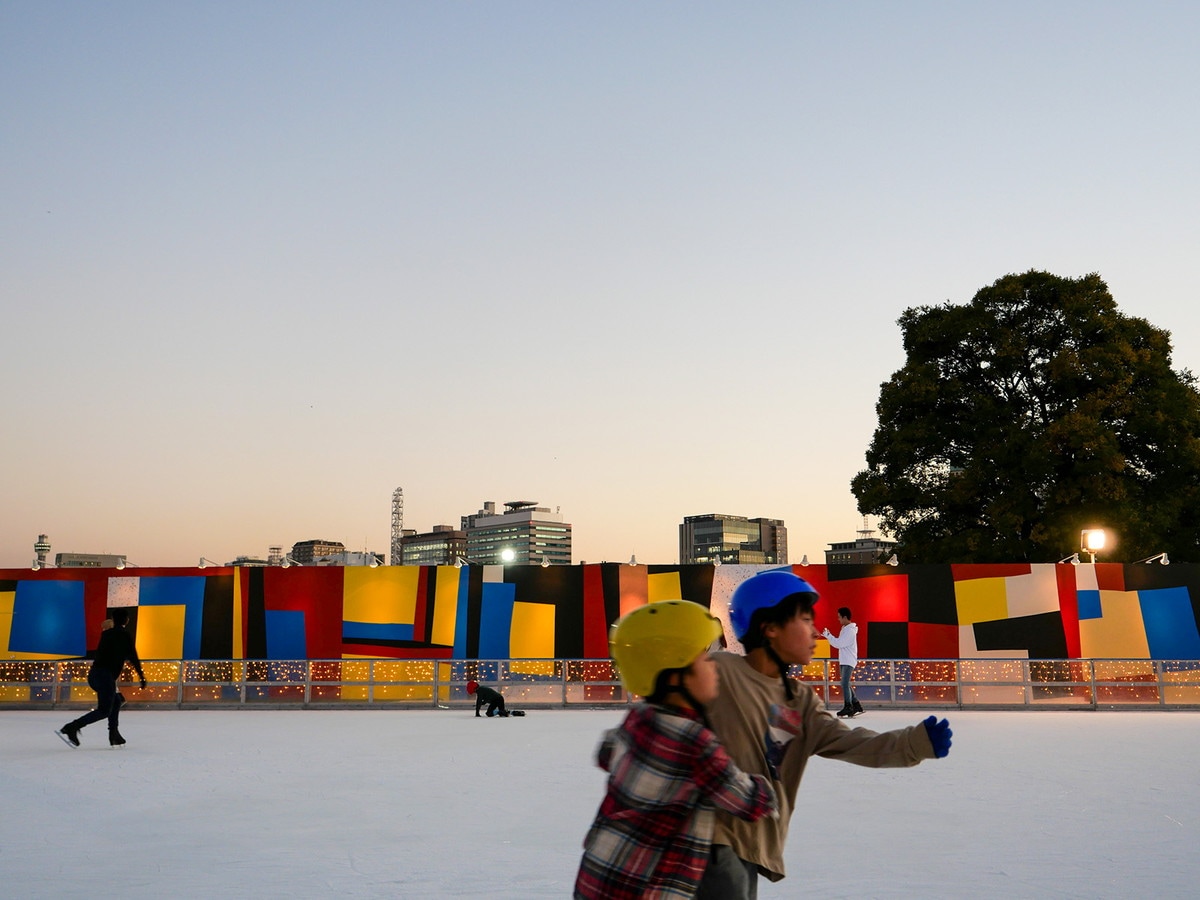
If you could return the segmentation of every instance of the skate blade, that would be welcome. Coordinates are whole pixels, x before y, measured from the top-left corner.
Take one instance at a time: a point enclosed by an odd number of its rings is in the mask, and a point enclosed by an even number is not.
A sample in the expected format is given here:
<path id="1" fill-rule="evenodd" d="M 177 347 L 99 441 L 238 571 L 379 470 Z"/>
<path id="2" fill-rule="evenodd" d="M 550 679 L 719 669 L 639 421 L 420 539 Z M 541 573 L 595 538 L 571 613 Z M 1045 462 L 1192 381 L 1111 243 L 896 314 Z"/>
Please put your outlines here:
<path id="1" fill-rule="evenodd" d="M 56 730 L 55 734 L 59 736 L 67 745 L 73 749 L 79 749 L 78 745 L 74 744 L 64 732 L 60 730 Z"/>

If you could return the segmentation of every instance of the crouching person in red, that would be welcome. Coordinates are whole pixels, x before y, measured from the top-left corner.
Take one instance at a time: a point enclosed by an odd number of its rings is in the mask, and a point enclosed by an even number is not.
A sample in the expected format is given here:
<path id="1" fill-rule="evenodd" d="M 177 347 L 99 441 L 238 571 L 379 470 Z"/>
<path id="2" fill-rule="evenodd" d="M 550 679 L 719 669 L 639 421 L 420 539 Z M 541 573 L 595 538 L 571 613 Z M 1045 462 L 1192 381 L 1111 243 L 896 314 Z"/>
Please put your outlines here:
<path id="1" fill-rule="evenodd" d="M 620 619 L 610 632 L 610 650 L 625 689 L 646 699 L 632 706 L 621 726 L 605 734 L 597 751 L 597 764 L 609 773 L 607 791 L 587 837 L 574 891 L 575 900 L 656 900 L 694 897 L 707 863 L 717 807 L 748 822 L 776 814 L 776 797 L 770 781 L 761 775 L 748 775 L 734 765 L 707 724 L 704 706 L 718 697 L 718 672 L 709 654 L 723 631 L 719 622 L 697 603 L 670 599 L 637 608 Z"/>

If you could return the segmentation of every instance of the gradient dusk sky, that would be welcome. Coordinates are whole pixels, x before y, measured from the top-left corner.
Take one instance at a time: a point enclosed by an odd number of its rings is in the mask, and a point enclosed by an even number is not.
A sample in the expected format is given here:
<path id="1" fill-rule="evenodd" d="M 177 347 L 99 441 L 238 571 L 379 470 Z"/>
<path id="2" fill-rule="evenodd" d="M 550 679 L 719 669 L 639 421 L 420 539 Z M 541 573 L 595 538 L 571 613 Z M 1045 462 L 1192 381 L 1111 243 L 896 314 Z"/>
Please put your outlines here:
<path id="1" fill-rule="evenodd" d="M 793 562 L 851 538 L 862 523 L 849 487 L 874 431 L 879 385 L 904 363 L 897 318 L 912 305 L 963 301 L 1005 274 L 1041 268 L 1062 276 L 1102 275 L 1121 309 L 1173 333 L 1175 368 L 1200 369 L 1200 4 L 1192 2 L 724 2 L 1 2 L 0 14 L 0 266 L 3 468 L 0 474 L 0 566 L 29 566 L 39 532 L 60 552 L 123 553 L 140 566 L 222 561 L 313 538 L 387 552 L 393 488 L 405 488 L 405 525 L 423 532 L 495 501 L 536 500 L 573 522 L 575 561 L 676 562 L 682 517 L 712 512 L 785 519 Z"/>

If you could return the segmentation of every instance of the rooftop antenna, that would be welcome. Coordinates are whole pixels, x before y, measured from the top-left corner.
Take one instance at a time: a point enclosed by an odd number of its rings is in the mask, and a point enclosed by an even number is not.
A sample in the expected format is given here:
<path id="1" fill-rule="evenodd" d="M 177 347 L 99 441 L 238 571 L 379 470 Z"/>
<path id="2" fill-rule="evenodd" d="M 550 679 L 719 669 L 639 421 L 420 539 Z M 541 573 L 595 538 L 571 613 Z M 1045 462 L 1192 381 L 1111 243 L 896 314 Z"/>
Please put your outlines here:
<path id="1" fill-rule="evenodd" d="M 874 533 L 874 529 L 870 528 L 869 515 L 863 515 L 863 527 L 857 532 L 861 539 L 869 539 Z"/>
<path id="2" fill-rule="evenodd" d="M 391 524 L 391 536 L 390 553 L 391 565 L 396 566 L 401 565 L 402 561 L 403 529 L 404 507 L 403 492 L 402 487 L 398 487 L 393 492 L 392 501 Z"/>

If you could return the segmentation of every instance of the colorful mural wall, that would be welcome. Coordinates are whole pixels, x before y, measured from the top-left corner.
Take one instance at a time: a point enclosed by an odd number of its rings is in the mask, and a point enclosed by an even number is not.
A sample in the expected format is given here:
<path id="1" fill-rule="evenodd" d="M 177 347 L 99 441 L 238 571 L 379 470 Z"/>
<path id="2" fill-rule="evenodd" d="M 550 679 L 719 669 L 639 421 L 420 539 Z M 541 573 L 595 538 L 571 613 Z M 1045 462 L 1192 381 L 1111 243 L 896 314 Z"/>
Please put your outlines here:
<path id="1" fill-rule="evenodd" d="M 767 566 L 602 564 L 573 566 L 207 568 L 80 569 L 0 570 L 0 659 L 59 659 L 80 657 L 97 644 L 108 608 L 129 607 L 139 653 L 145 659 L 606 659 L 608 625 L 635 605 L 679 597 L 704 604 L 726 623 L 728 600 L 738 583 Z M 866 659 L 1017 658 L 1044 659 L 1085 658 L 1200 659 L 1200 566 L 1098 564 L 789 567 L 820 591 L 816 624 L 837 631 L 837 607 L 850 606 L 864 638 Z M 822 641 L 817 655 L 830 655 Z"/>

